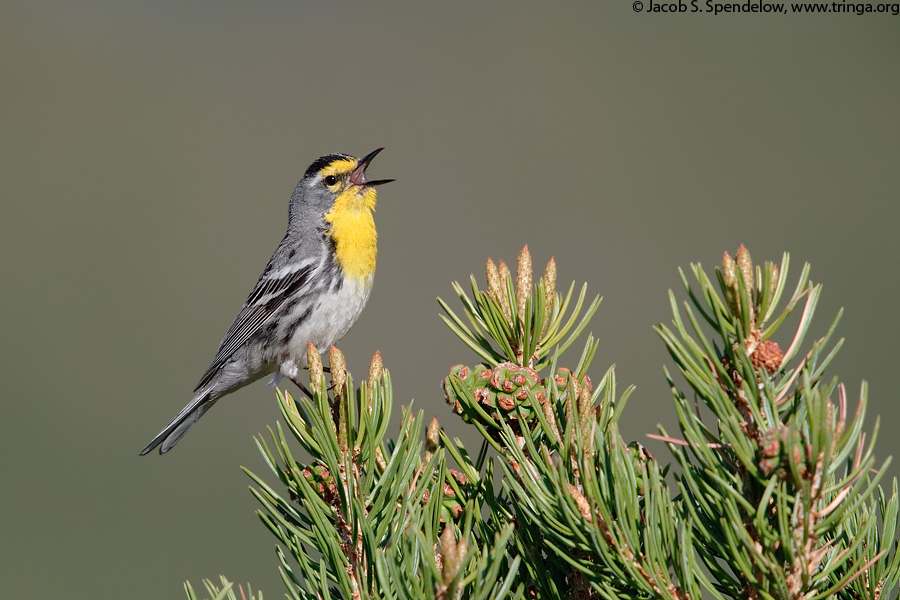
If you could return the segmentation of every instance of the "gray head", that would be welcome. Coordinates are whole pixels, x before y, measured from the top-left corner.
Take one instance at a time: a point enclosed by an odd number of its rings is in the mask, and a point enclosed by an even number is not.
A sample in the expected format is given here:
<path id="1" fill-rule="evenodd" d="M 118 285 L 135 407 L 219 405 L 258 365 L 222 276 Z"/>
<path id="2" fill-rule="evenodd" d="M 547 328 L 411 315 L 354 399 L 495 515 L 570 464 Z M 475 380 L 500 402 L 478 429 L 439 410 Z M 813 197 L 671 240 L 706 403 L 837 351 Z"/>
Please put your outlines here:
<path id="1" fill-rule="evenodd" d="M 323 215 L 331 212 L 338 198 L 344 198 L 347 202 L 358 197 L 360 202 L 371 202 L 374 207 L 374 192 L 371 188 L 395 180 L 389 179 L 369 181 L 365 176 L 366 169 L 372 160 L 384 148 L 379 148 L 359 159 L 347 154 L 339 153 L 328 154 L 315 160 L 308 168 L 292 194 L 289 213 L 289 229 L 303 229 L 311 223 L 319 224 Z"/>

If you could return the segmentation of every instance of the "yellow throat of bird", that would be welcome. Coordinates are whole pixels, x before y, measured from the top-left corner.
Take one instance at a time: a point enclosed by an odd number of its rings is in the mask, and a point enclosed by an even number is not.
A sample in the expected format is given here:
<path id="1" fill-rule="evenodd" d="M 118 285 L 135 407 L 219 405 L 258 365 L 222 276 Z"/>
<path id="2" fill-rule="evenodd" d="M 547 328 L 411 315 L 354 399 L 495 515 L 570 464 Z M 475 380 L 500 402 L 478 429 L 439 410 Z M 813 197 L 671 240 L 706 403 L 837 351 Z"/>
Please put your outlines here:
<path id="1" fill-rule="evenodd" d="M 377 252 L 377 234 L 372 213 L 376 203 L 376 191 L 372 188 L 354 186 L 347 189 L 337 197 L 331 211 L 325 214 L 323 219 L 331 225 L 329 234 L 335 243 L 335 254 L 346 276 L 358 278 L 370 278 L 375 271 Z"/>

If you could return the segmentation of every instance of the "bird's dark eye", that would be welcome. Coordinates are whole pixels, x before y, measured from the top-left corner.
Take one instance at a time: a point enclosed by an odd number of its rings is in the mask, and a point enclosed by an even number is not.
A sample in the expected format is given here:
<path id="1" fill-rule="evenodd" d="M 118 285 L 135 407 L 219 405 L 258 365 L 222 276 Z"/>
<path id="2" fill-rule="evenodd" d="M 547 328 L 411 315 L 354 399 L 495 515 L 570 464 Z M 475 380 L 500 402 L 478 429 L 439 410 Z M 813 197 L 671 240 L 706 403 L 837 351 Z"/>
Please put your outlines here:
<path id="1" fill-rule="evenodd" d="M 329 175 L 324 178 L 324 182 L 329 186 L 335 185 L 338 181 L 336 176 L 332 175 Z"/>

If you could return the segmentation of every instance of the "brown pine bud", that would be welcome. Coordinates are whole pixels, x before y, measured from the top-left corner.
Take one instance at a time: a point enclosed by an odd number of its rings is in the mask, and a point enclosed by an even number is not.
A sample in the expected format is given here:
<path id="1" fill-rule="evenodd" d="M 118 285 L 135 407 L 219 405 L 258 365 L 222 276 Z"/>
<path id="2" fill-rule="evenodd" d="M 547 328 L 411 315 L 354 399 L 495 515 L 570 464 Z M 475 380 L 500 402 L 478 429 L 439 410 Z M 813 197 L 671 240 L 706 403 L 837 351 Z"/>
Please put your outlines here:
<path id="1" fill-rule="evenodd" d="M 426 432 L 426 442 L 425 449 L 427 455 L 436 451 L 438 447 L 440 436 L 440 427 L 438 421 L 435 416 L 428 425 Z"/>
<path id="2" fill-rule="evenodd" d="M 562 446 L 562 438 L 559 431 L 553 406 L 548 401 L 541 404 L 542 412 L 550 428 L 550 433 L 558 444 Z"/>
<path id="3" fill-rule="evenodd" d="M 548 302 L 552 301 L 556 289 L 557 271 L 556 265 L 554 257 L 551 257 L 546 266 L 543 281 L 544 279 L 545 296 Z"/>
<path id="4" fill-rule="evenodd" d="M 508 267 L 502 259 L 498 263 L 498 271 L 500 275 L 502 284 L 506 286 L 506 282 L 511 279 L 510 271 Z"/>
<path id="5" fill-rule="evenodd" d="M 588 434 L 587 430 L 590 423 L 594 416 L 594 412 L 592 409 L 592 394 L 590 389 L 587 385 L 581 386 L 581 388 L 577 403 L 579 415 L 584 436 Z"/>
<path id="6" fill-rule="evenodd" d="M 726 286 L 732 289 L 736 287 L 736 265 L 734 260 L 726 250 L 723 255 L 722 264 L 722 270 L 724 282 Z"/>
<path id="7" fill-rule="evenodd" d="M 754 285 L 754 272 L 751 258 L 749 252 L 743 244 L 741 244 L 736 254 L 735 261 L 742 274 L 745 286 L 748 292 L 752 292 Z"/>
<path id="8" fill-rule="evenodd" d="M 726 301 L 733 314 L 740 314 L 738 298 L 738 287 L 736 279 L 736 264 L 734 260 L 727 251 L 723 253 L 722 266 L 722 274 L 725 287 L 725 295 Z"/>
<path id="9" fill-rule="evenodd" d="M 555 261 L 552 256 L 546 266 L 543 281 L 544 290 L 545 311 L 542 329 L 542 335 L 545 333 L 551 319 L 553 307 L 553 302 L 555 298 L 556 282 L 557 274 Z"/>
<path id="10" fill-rule="evenodd" d="M 589 503 L 587 499 L 581 491 L 574 485 L 568 482 L 566 485 L 569 492 L 576 504 L 576 506 L 583 519 L 588 523 L 592 522 L 592 515 Z"/>
<path id="11" fill-rule="evenodd" d="M 491 392 L 485 388 L 476 388 L 473 394 L 473 397 L 476 402 L 485 406 L 491 406 L 493 405 Z M 460 411 L 456 411 L 461 413 L 461 408 Z"/>
<path id="12" fill-rule="evenodd" d="M 769 292 L 770 297 L 774 298 L 775 293 L 777 289 L 779 277 L 780 272 L 777 264 L 771 264 L 771 274 Z"/>
<path id="13" fill-rule="evenodd" d="M 317 395 L 322 393 L 324 385 L 324 376 L 320 353 L 310 341 L 307 347 L 307 364 L 312 392 Z"/>
<path id="14" fill-rule="evenodd" d="M 518 320 L 519 324 L 523 324 L 526 318 L 525 312 L 527 300 L 532 290 L 532 260 L 526 243 L 518 257 L 516 287 L 516 305 Z"/>
<path id="15" fill-rule="evenodd" d="M 330 372 L 335 396 L 342 395 L 347 381 L 347 377 L 345 360 L 341 351 L 332 345 L 329 352 Z"/>
<path id="16" fill-rule="evenodd" d="M 373 388 L 382 377 L 383 373 L 383 363 L 380 351 L 376 351 L 371 361 L 369 369 L 368 380 L 368 385 Z"/>
<path id="17" fill-rule="evenodd" d="M 757 345 L 756 349 L 750 357 L 753 366 L 758 370 L 764 368 L 770 373 L 773 373 L 779 369 L 784 356 L 784 354 L 777 343 L 771 340 L 766 340 Z"/>
<path id="18" fill-rule="evenodd" d="M 500 304 L 502 303 L 501 296 L 505 295 L 505 284 L 501 284 L 501 279 L 499 271 L 497 267 L 491 258 L 488 258 L 486 264 L 486 278 L 488 289 L 488 293 Z"/>
<path id="19" fill-rule="evenodd" d="M 505 411 L 512 411 L 515 407 L 515 400 L 511 397 L 507 395 L 499 394 L 497 397 L 497 403 L 499 407 Z"/>
<path id="20" fill-rule="evenodd" d="M 445 527 L 440 539 L 441 539 L 442 571 L 443 581 L 445 585 L 450 584 L 456 577 L 464 563 L 467 552 L 467 545 L 465 539 L 457 541 L 452 526 L 449 525 Z"/>
<path id="21" fill-rule="evenodd" d="M 508 291 L 507 293 L 508 284 L 511 280 L 511 275 L 508 267 L 503 260 L 500 260 L 497 267 L 500 279 L 500 296 L 499 301 L 505 317 L 511 326 L 513 322 L 512 313 L 512 308 L 510 305 Z"/>

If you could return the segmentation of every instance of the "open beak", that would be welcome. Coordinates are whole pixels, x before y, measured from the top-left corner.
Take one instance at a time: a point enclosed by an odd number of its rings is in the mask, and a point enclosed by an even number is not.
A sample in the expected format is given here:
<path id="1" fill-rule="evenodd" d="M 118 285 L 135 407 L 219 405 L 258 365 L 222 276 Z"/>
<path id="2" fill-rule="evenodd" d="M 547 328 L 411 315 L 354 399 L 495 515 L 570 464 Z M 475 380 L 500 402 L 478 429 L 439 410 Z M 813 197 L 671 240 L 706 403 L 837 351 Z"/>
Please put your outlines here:
<path id="1" fill-rule="evenodd" d="M 362 186 L 371 187 L 395 181 L 394 179 L 387 179 L 367 181 L 365 177 L 365 173 L 366 169 L 375 156 L 385 148 L 381 147 L 371 152 L 359 160 L 358 166 L 351 174 L 349 179 L 351 184 Z"/>

